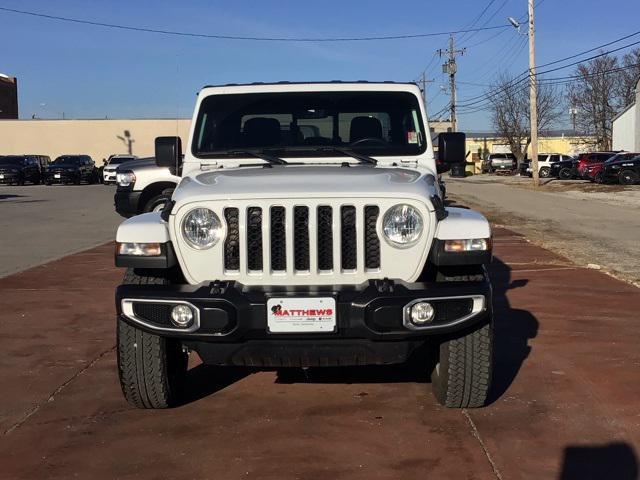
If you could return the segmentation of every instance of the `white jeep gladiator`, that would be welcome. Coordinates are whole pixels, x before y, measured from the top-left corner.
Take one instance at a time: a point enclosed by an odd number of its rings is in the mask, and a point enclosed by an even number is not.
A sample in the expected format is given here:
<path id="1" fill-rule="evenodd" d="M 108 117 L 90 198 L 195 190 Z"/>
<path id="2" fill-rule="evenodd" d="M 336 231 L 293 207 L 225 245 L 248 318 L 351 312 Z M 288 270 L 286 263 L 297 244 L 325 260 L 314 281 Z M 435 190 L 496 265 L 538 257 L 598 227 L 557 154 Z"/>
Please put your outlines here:
<path id="1" fill-rule="evenodd" d="M 184 157 L 179 137 L 156 138 L 156 162 L 182 178 L 162 212 L 142 213 L 123 222 L 116 233 L 116 265 L 127 268 L 123 283 L 116 290 L 118 367 L 125 399 L 139 408 L 165 408 L 179 403 L 190 352 L 196 352 L 207 365 L 278 368 L 389 364 L 417 361 L 430 377 L 436 399 L 447 407 L 478 407 L 485 404 L 491 383 L 493 330 L 491 288 L 485 266 L 491 261 L 491 229 L 485 217 L 471 210 L 444 206 L 425 108 L 415 84 L 355 82 L 281 83 L 206 87 L 200 90 Z M 465 161 L 464 134 L 449 133 L 439 136 L 439 165 Z"/>

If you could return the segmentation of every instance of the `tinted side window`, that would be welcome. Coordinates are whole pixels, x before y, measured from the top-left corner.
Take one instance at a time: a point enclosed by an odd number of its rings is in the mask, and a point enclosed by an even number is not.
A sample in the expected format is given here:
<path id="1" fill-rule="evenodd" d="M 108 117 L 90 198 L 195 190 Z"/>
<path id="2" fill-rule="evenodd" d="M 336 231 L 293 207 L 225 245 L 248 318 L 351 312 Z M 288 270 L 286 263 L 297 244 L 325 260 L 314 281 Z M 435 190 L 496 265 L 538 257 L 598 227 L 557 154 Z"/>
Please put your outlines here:
<path id="1" fill-rule="evenodd" d="M 560 160 L 560 156 L 558 155 L 551 155 L 550 160 L 552 162 L 556 162 Z"/>

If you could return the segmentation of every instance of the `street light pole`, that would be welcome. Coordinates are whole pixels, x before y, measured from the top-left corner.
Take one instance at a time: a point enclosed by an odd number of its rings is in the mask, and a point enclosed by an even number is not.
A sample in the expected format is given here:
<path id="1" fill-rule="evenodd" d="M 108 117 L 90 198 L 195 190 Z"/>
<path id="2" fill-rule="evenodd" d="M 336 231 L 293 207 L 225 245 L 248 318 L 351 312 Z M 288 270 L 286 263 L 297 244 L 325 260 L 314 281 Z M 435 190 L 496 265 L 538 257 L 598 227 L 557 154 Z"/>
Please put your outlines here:
<path id="1" fill-rule="evenodd" d="M 534 0 L 528 0 L 528 26 L 529 48 L 529 66 L 530 88 L 530 113 L 531 147 L 532 156 L 531 160 L 531 164 L 534 188 L 539 188 L 538 153 L 538 131 L 537 108 L 537 86 L 535 60 L 535 35 L 534 12 Z"/>

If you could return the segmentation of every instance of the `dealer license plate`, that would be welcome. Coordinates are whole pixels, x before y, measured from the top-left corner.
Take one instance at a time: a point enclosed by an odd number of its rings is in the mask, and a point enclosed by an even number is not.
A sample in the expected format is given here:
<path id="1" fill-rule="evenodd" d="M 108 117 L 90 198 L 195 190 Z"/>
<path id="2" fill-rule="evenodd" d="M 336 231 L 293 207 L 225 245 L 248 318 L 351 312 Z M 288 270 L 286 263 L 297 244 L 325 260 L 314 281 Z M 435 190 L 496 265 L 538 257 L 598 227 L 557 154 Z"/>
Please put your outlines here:
<path id="1" fill-rule="evenodd" d="M 58 179 L 62 176 L 60 174 L 54 174 L 54 178 Z"/>
<path id="2" fill-rule="evenodd" d="M 334 332 L 336 328 L 336 303 L 334 298 L 330 297 L 298 298 L 270 298 L 267 302 L 267 324 L 269 333 L 298 333 L 321 332 Z"/>

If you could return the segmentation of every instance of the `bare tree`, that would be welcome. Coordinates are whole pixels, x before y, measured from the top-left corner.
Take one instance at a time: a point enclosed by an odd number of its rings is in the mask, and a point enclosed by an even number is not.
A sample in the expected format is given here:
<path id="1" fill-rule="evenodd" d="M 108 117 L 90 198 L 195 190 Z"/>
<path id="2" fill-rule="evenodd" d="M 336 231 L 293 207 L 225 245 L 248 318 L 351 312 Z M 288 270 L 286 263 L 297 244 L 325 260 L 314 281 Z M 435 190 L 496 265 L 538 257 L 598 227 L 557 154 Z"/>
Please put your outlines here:
<path id="1" fill-rule="evenodd" d="M 640 78 L 640 47 L 624 55 L 621 62 L 624 69 L 620 73 L 620 83 L 618 95 L 620 96 L 624 106 L 631 104 L 635 99 L 635 88 Z"/>
<path id="2" fill-rule="evenodd" d="M 625 104 L 622 72 L 617 58 L 610 55 L 604 55 L 578 65 L 574 74 L 575 80 L 570 83 L 567 90 L 568 101 L 577 109 L 576 126 L 583 136 L 585 144 L 603 150 L 611 150 L 612 132 L 612 120 Z"/>
<path id="3" fill-rule="evenodd" d="M 531 141 L 530 123 L 529 82 L 527 77 L 515 78 L 507 73 L 502 73 L 491 87 L 488 93 L 492 118 L 492 122 L 498 136 L 504 138 L 520 164 L 525 157 Z M 539 82 L 537 95 L 538 123 L 538 130 L 542 131 L 550 129 L 560 117 L 561 113 L 559 106 L 561 98 L 554 86 Z"/>

